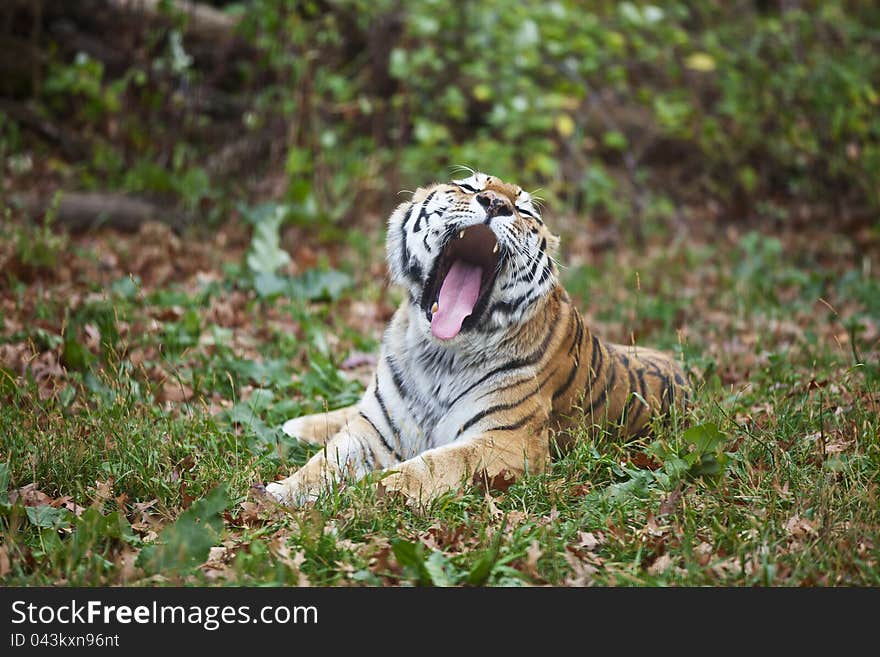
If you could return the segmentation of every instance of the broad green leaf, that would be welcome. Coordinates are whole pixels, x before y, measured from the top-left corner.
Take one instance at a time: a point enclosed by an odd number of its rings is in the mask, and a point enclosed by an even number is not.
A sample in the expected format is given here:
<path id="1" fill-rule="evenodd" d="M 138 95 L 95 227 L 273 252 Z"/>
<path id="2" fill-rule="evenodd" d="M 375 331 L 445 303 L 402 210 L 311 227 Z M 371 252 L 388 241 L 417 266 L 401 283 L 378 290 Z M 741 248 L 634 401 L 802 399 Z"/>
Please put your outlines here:
<path id="1" fill-rule="evenodd" d="M 46 505 L 41 506 L 30 506 L 26 507 L 26 512 L 30 522 L 38 527 L 47 528 L 54 528 L 69 527 L 70 512 L 63 508 L 57 508 Z"/>
<path id="2" fill-rule="evenodd" d="M 225 486 L 221 485 L 180 515 L 174 523 L 162 530 L 155 542 L 142 550 L 137 561 L 138 565 L 151 573 L 166 572 L 185 572 L 204 562 L 207 558 L 210 548 L 219 541 L 223 523 L 221 514 L 229 504 Z"/>
<path id="3" fill-rule="evenodd" d="M 443 553 L 435 550 L 424 562 L 424 568 L 428 575 L 433 585 L 440 587 L 445 587 L 452 586 L 454 583 L 447 572 L 449 561 Z"/>
<path id="4" fill-rule="evenodd" d="M 62 364 L 70 370 L 81 371 L 87 370 L 93 358 L 92 355 L 76 338 L 71 331 L 65 340 L 61 358 Z"/>
<path id="5" fill-rule="evenodd" d="M 337 299 L 345 289 L 351 285 L 351 278 L 345 273 L 335 270 L 325 270 L 311 269 L 292 280 L 292 291 L 294 295 L 311 301 L 326 300 L 331 301 Z"/>
<path id="6" fill-rule="evenodd" d="M 287 215 L 286 209 L 281 206 L 276 206 L 273 212 L 268 213 L 255 223 L 249 251 L 246 257 L 246 264 L 253 274 L 269 274 L 273 273 L 290 262 L 290 256 L 280 247 L 280 229 Z"/>
<path id="7" fill-rule="evenodd" d="M 726 436 L 720 432 L 716 424 L 707 423 L 689 428 L 682 434 L 682 438 L 685 442 L 693 444 L 696 452 L 700 454 L 713 451 L 721 447 L 724 443 Z"/>

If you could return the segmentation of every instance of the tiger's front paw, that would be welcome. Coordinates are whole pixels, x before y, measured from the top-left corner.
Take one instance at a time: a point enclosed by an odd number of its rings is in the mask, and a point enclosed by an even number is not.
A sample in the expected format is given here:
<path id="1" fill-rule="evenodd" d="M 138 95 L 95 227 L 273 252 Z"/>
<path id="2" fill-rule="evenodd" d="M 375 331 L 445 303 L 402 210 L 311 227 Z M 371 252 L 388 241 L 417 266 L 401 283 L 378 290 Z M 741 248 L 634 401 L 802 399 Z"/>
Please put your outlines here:
<path id="1" fill-rule="evenodd" d="M 292 496 L 290 489 L 287 485 L 282 482 L 273 482 L 265 485 L 265 492 L 276 501 L 282 504 L 289 505 L 291 504 Z"/>
<path id="2" fill-rule="evenodd" d="M 305 489 L 287 480 L 269 483 L 265 487 L 266 493 L 277 502 L 283 505 L 293 507 L 301 507 L 308 503 L 317 499 L 317 493 Z"/>
<path id="3" fill-rule="evenodd" d="M 424 506 L 446 489 L 436 489 L 404 468 L 385 476 L 377 483 L 379 496 L 398 496 L 404 499 L 410 507 Z"/>

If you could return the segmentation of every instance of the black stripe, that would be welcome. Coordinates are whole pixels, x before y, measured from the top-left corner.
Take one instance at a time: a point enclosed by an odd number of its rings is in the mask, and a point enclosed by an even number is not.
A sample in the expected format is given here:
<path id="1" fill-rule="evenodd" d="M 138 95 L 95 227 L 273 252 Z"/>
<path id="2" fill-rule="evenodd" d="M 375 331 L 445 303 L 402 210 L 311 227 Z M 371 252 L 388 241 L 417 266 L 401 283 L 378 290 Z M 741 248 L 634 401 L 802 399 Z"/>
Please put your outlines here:
<path id="1" fill-rule="evenodd" d="M 592 351 L 590 369 L 588 374 L 586 390 L 591 396 L 593 386 L 598 379 L 604 362 L 604 357 L 601 345 L 597 337 L 593 333 L 592 338 Z"/>
<path id="2" fill-rule="evenodd" d="M 526 215 L 536 220 L 540 219 L 535 215 L 535 214 L 528 210 L 517 206 L 517 211 L 522 214 Z"/>
<path id="3" fill-rule="evenodd" d="M 358 443 L 361 449 L 363 455 L 363 459 L 369 470 L 375 470 L 375 457 L 366 440 L 358 438 Z M 361 413 L 361 414 L 369 423 L 369 420 Z"/>
<path id="4" fill-rule="evenodd" d="M 478 190 L 468 184 L 464 183 L 461 183 L 453 182 L 454 185 L 471 193 L 476 193 Z"/>
<path id="5" fill-rule="evenodd" d="M 627 372 L 629 385 L 629 396 L 620 417 L 617 424 L 622 426 L 625 419 L 627 427 L 629 424 L 632 419 L 632 412 L 633 406 L 638 400 L 635 394 L 636 378 L 632 369 L 633 368 L 627 368 Z"/>
<path id="6" fill-rule="evenodd" d="M 534 418 L 538 411 L 535 411 L 530 414 L 524 417 L 513 424 L 490 428 L 486 431 L 506 431 L 515 430 L 521 428 Z"/>
<path id="7" fill-rule="evenodd" d="M 413 207 L 412 203 L 405 213 L 403 221 L 401 225 L 401 241 L 402 245 L 401 252 L 401 270 L 404 272 L 408 272 L 409 266 L 409 252 L 407 244 L 407 232 L 406 227 L 412 213 L 414 205 Z"/>
<path id="8" fill-rule="evenodd" d="M 552 396 L 552 401 L 554 402 L 568 391 L 574 380 L 579 370 L 579 364 L 576 359 L 563 386 L 554 392 Z"/>
<path id="9" fill-rule="evenodd" d="M 544 283 L 550 275 L 552 271 L 552 265 L 548 262 L 545 266 L 540 279 L 537 284 L 540 286 L 544 284 Z"/>
<path id="10" fill-rule="evenodd" d="M 667 411 L 673 407 L 675 401 L 675 397 L 676 391 L 675 386 L 669 383 L 668 376 L 666 380 L 668 385 L 667 390 L 667 394 L 668 400 Z"/>
<path id="11" fill-rule="evenodd" d="M 515 401 L 502 404 L 498 404 L 487 408 L 477 413 L 461 426 L 456 436 L 458 437 L 477 422 L 499 411 L 508 410 L 517 406 L 525 401 L 538 392 L 557 371 L 555 368 L 533 389 L 521 398 Z"/>
<path id="12" fill-rule="evenodd" d="M 650 404 L 647 394 L 646 386 L 644 378 L 645 370 L 640 367 L 636 372 L 640 390 L 640 393 L 644 399 L 646 403 Z"/>
<path id="13" fill-rule="evenodd" d="M 614 385 L 616 382 L 616 367 L 612 360 L 612 365 L 609 369 L 611 370 L 610 378 L 606 379 L 605 385 L 598 397 L 590 400 L 589 413 L 592 415 L 596 406 L 601 405 L 605 400 L 610 389 L 613 389 Z"/>
<path id="14" fill-rule="evenodd" d="M 578 312 L 572 307 L 571 311 L 575 318 L 577 326 L 575 339 L 572 345 L 569 349 L 568 354 L 572 355 L 573 351 L 578 347 L 578 358 L 580 354 L 580 347 L 583 335 L 583 322 Z"/>
<path id="15" fill-rule="evenodd" d="M 544 254 L 541 254 L 532 259 L 532 264 L 530 269 L 526 273 L 522 274 L 515 279 L 515 282 L 521 283 L 533 280 L 536 274 L 538 265 L 544 260 Z"/>
<path id="16" fill-rule="evenodd" d="M 572 343 L 568 350 L 568 356 L 572 356 L 576 348 L 578 352 L 574 354 L 574 362 L 571 370 L 565 382 L 561 388 L 555 391 L 552 398 L 554 402 L 560 397 L 565 394 L 575 379 L 580 369 L 580 349 L 583 336 L 583 322 L 578 312 L 572 306 L 571 314 L 574 318 L 576 325 L 576 329 Z"/>
<path id="17" fill-rule="evenodd" d="M 392 357 L 386 355 L 385 359 L 391 373 L 392 379 L 399 397 L 404 401 L 407 401 L 407 396 L 405 393 L 404 385 L 400 374 Z"/>
<path id="18" fill-rule="evenodd" d="M 371 419 L 361 410 L 358 414 L 365 420 L 366 420 L 376 433 L 387 450 L 390 453 L 397 457 L 398 462 L 402 460 L 402 459 L 393 448 L 389 442 Z"/>
<path id="19" fill-rule="evenodd" d="M 662 373 L 658 373 L 657 376 L 659 383 L 659 388 L 658 395 L 661 408 L 661 412 L 665 413 L 669 409 L 668 400 L 670 392 L 671 382 L 670 378 L 666 375 Z"/>
<path id="20" fill-rule="evenodd" d="M 450 407 L 475 388 L 482 384 L 492 377 L 503 372 L 518 369 L 536 364 L 545 353 L 554 334 L 552 327 L 547 327 L 551 330 L 548 330 L 541 345 L 534 351 L 524 358 L 510 361 L 494 369 L 482 377 L 462 392 L 454 399 L 450 403 Z M 529 376 L 529 381 L 533 378 Z"/>
<path id="21" fill-rule="evenodd" d="M 430 202 L 436 193 L 437 190 L 433 191 L 422 201 L 420 211 L 417 217 L 413 228 L 413 232 L 416 233 L 420 232 L 421 228 L 421 220 L 427 217 L 427 208 Z"/>
<path id="22" fill-rule="evenodd" d="M 410 260 L 409 265 L 406 272 L 412 281 L 417 282 L 421 282 L 423 275 L 423 271 L 421 266 L 417 260 L 413 258 Z"/>
<path id="23" fill-rule="evenodd" d="M 540 291 L 536 294 L 526 293 L 511 302 L 503 301 L 495 302 L 490 308 L 488 312 L 490 317 L 496 310 L 502 310 L 508 314 L 512 314 L 514 311 L 518 311 L 523 305 L 527 306 L 539 296 L 540 296 Z"/>
<path id="24" fill-rule="evenodd" d="M 645 371 L 641 368 L 638 368 L 635 373 L 639 387 L 639 393 L 642 397 L 639 401 L 639 410 L 634 417 L 636 419 L 641 418 L 642 414 L 646 413 L 650 416 L 652 409 L 648 398 L 644 376 Z"/>
<path id="25" fill-rule="evenodd" d="M 656 362 L 651 357 L 640 356 L 640 360 L 648 367 L 648 372 L 653 375 L 662 376 L 663 372 Z"/>
<path id="26" fill-rule="evenodd" d="M 399 431 L 390 416 L 379 389 L 378 376 L 376 382 L 375 393 L 384 417 L 388 425 L 392 432 L 393 437 L 397 440 L 399 446 L 400 439 L 399 436 Z M 392 454 L 400 461 L 404 460 L 402 455 L 380 434 L 383 442 Z"/>

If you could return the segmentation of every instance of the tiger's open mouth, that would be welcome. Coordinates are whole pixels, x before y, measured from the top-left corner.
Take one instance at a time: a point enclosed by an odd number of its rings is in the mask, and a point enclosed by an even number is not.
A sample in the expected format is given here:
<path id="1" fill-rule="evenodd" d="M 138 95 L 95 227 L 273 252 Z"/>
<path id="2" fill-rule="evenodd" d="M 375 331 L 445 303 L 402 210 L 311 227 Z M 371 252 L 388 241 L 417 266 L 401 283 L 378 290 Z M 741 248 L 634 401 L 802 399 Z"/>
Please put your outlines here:
<path id="1" fill-rule="evenodd" d="M 499 270 L 499 244 L 492 230 L 483 223 L 462 230 L 451 238 L 436 261 L 423 291 L 421 306 L 431 324 L 432 334 L 439 339 L 448 340 L 477 323 L 485 309 Z"/>

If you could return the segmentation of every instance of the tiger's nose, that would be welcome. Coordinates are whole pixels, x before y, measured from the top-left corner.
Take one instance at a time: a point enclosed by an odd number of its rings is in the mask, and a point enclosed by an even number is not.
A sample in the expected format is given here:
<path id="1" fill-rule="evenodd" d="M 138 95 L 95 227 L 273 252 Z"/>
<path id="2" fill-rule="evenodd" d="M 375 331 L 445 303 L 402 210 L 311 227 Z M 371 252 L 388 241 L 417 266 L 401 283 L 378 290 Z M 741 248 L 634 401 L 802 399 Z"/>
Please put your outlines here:
<path id="1" fill-rule="evenodd" d="M 506 216 L 514 214 L 512 204 L 508 198 L 501 194 L 492 190 L 485 190 L 477 194 L 477 200 L 486 210 L 487 220 L 497 216 Z"/>

